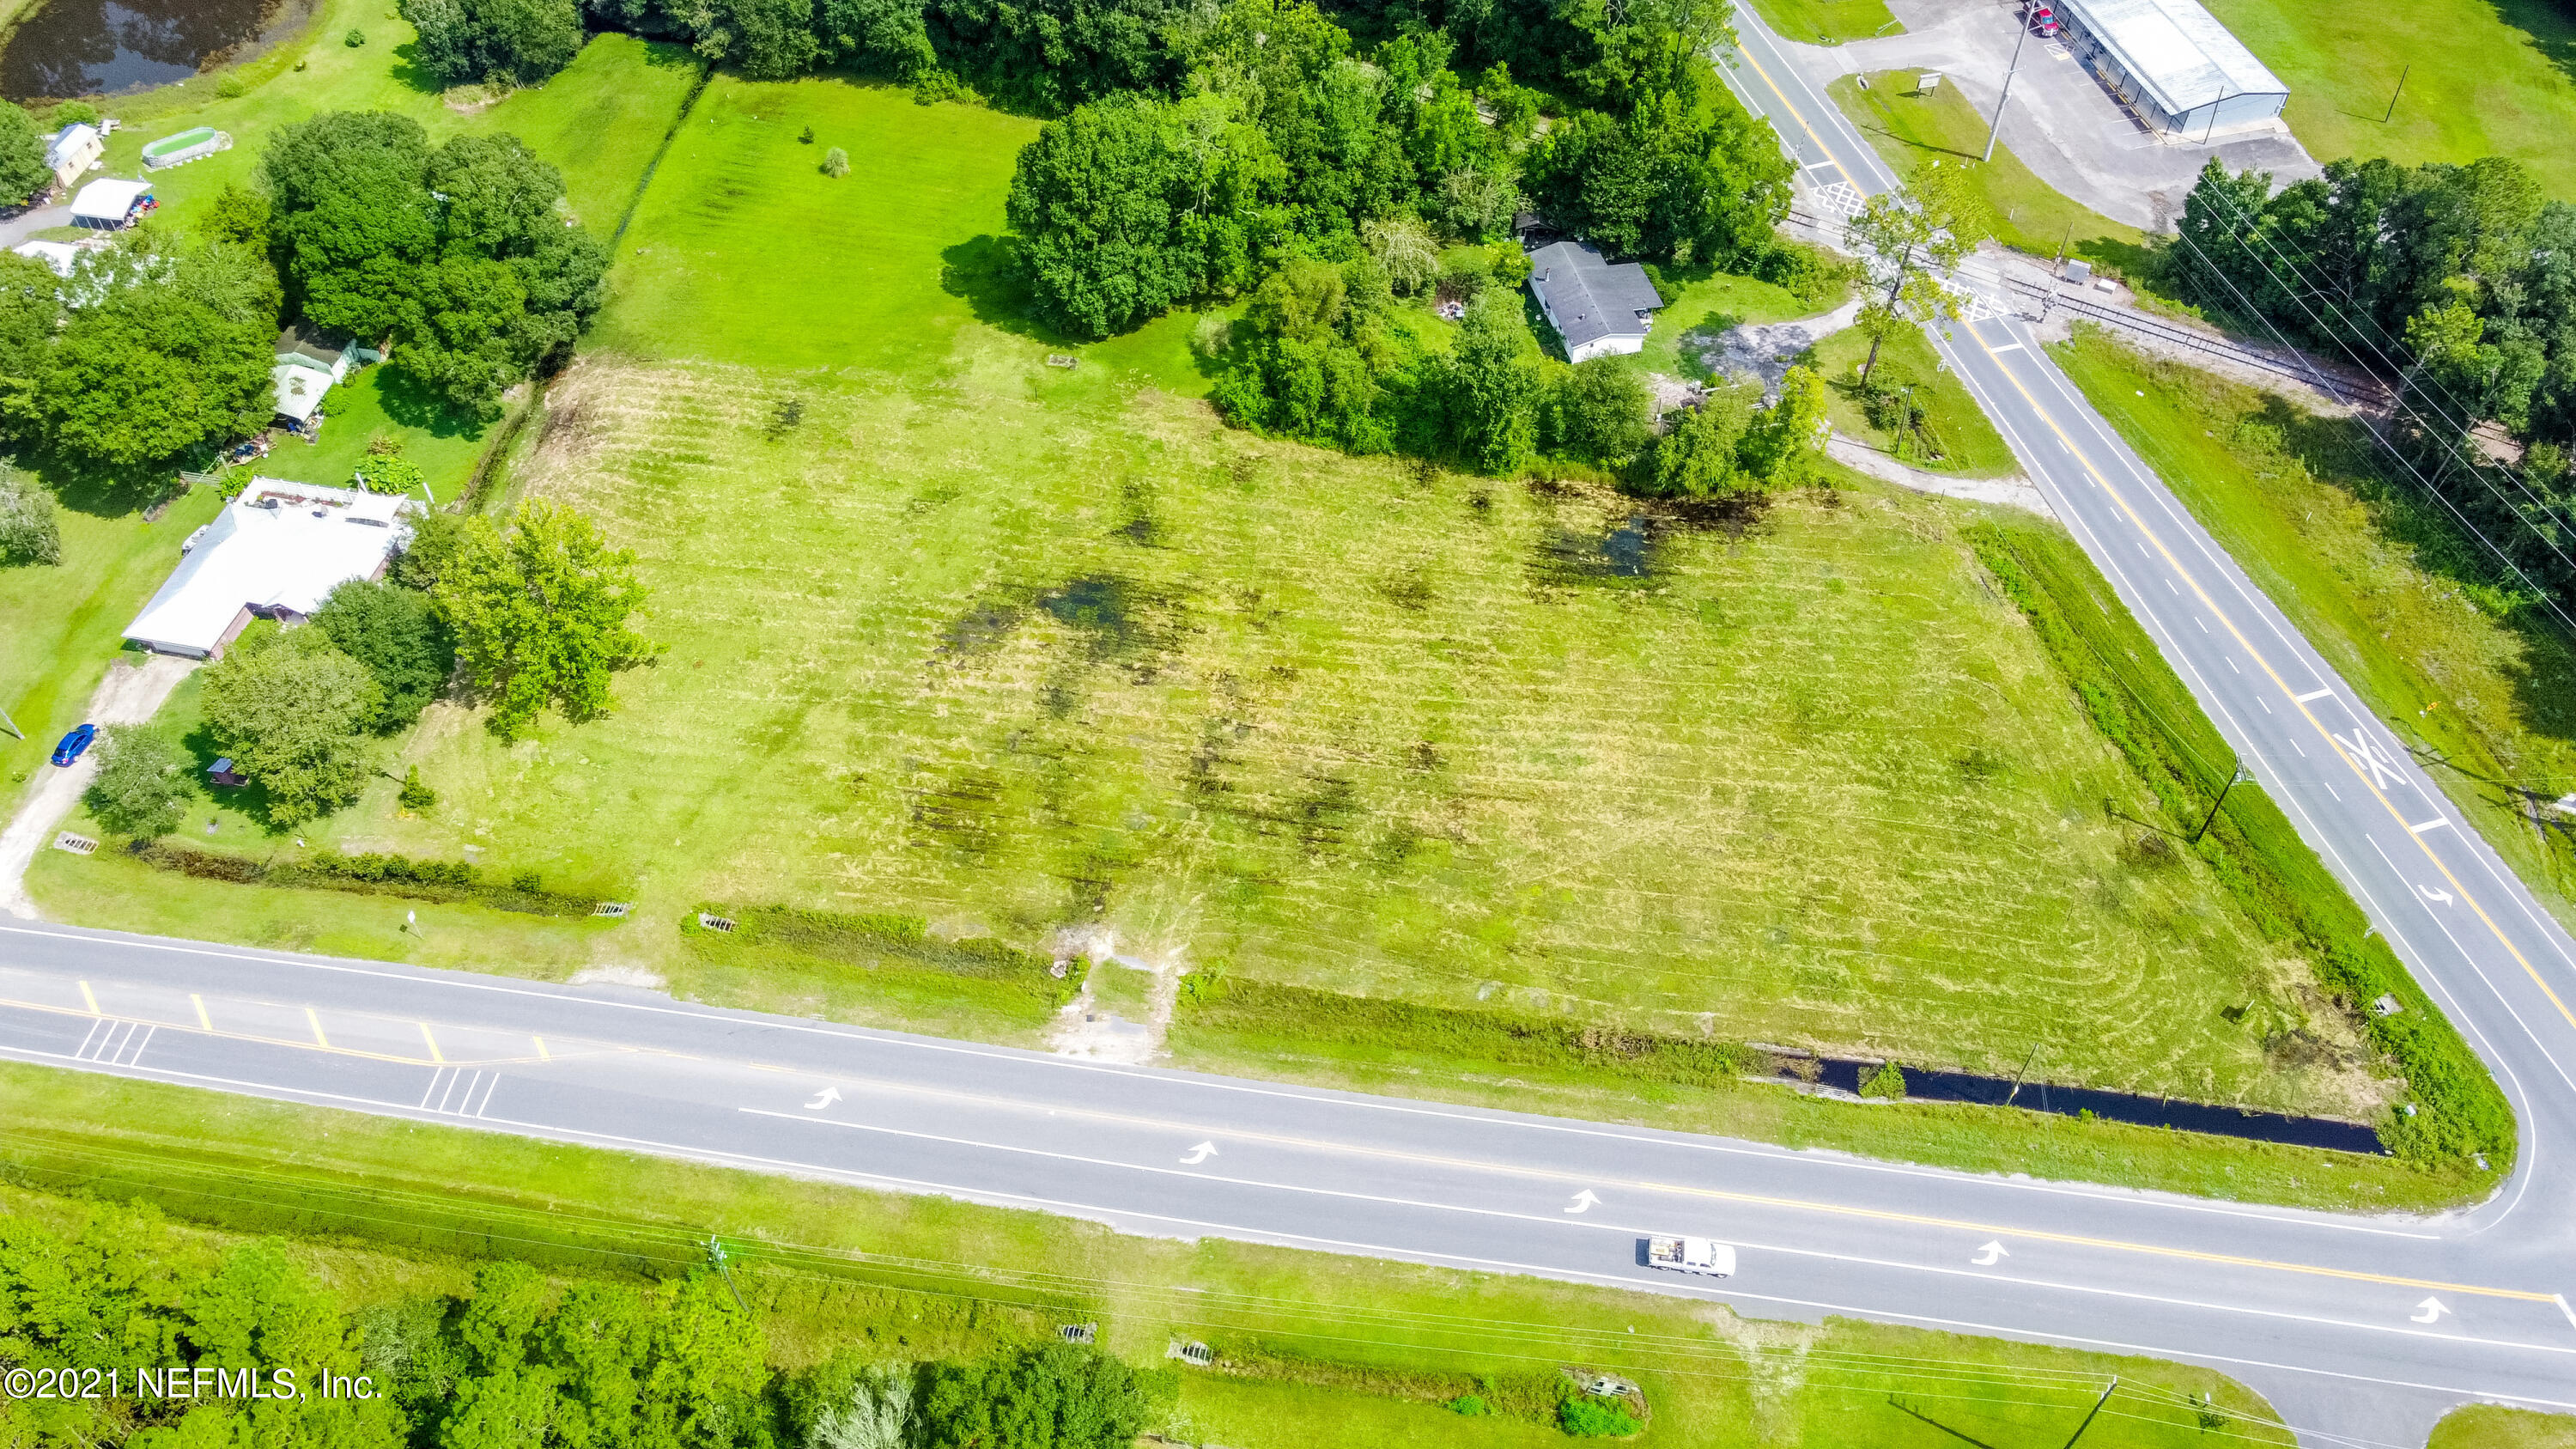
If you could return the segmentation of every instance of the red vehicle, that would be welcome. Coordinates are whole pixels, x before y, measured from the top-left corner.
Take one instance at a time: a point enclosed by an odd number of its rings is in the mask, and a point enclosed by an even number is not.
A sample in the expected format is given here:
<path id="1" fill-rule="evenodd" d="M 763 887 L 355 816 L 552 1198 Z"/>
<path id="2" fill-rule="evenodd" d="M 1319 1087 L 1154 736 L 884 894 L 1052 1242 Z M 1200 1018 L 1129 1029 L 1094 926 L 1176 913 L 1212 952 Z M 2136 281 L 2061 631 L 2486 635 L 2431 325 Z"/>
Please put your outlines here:
<path id="1" fill-rule="evenodd" d="M 2033 32 L 2045 39 L 2056 38 L 2061 24 L 2051 8 L 2045 5 L 2036 5 L 2029 12 L 2029 23 Z"/>

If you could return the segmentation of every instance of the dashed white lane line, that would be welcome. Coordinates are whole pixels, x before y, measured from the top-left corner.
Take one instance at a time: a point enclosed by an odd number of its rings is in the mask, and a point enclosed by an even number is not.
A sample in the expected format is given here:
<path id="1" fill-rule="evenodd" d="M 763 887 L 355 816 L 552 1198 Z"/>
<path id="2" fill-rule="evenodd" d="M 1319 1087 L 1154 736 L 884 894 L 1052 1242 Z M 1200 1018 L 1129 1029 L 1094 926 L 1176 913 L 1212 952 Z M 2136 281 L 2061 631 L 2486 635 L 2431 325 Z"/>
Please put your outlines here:
<path id="1" fill-rule="evenodd" d="M 2308 703 L 2329 696 L 2332 692 L 2330 688 L 2320 688 L 2312 691 L 2294 696 L 2297 702 Z"/>
<path id="2" fill-rule="evenodd" d="M 2449 823 L 2446 817 L 2438 817 L 2409 826 L 2410 833 L 2420 835 L 2428 831 L 2444 826 Z"/>

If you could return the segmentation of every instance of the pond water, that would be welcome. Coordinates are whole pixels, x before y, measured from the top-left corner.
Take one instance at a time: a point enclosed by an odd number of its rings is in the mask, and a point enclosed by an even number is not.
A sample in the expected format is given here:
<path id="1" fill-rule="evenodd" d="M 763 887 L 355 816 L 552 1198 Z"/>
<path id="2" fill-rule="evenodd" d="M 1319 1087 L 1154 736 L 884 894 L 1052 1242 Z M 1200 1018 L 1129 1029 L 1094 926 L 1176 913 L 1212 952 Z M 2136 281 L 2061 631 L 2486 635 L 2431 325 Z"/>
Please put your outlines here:
<path id="1" fill-rule="evenodd" d="M 125 92 L 187 79 L 210 60 L 226 58 L 258 40 L 284 7 L 279 0 L 47 0 L 10 34 L 0 49 L 0 96 L 18 101 Z"/>

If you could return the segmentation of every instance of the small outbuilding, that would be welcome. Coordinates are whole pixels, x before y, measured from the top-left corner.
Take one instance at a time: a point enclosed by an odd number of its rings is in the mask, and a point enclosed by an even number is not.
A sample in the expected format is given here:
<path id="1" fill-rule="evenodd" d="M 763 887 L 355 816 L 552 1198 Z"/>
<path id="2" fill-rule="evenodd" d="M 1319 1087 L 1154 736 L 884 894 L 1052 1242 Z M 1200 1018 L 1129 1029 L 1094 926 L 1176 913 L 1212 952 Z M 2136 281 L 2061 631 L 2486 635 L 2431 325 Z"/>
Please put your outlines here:
<path id="1" fill-rule="evenodd" d="M 2150 127 L 2180 136 L 2200 137 L 2261 124 L 2278 116 L 2287 102 L 2288 88 L 2197 0 L 2055 0 L 2069 50 Z"/>
<path id="2" fill-rule="evenodd" d="M 207 770 L 209 784 L 216 787 L 229 788 L 238 787 L 247 783 L 247 779 L 234 770 L 234 761 L 228 756 L 214 761 Z"/>
<path id="3" fill-rule="evenodd" d="M 1665 304 L 1639 264 L 1608 262 L 1592 245 L 1574 240 L 1554 242 L 1530 254 L 1530 288 L 1548 321 L 1562 339 L 1569 359 L 1578 363 L 1600 355 L 1640 353 L 1651 328 L 1653 313 Z"/>
<path id="4" fill-rule="evenodd" d="M 283 329 L 276 342 L 275 362 L 327 374 L 332 384 L 344 381 L 351 367 L 368 360 L 348 339 L 328 337 L 303 323 Z"/>
<path id="5" fill-rule="evenodd" d="M 299 623 L 317 609 L 335 586 L 351 580 L 379 578 L 410 532 L 409 506 L 399 497 L 257 477 L 187 546 L 177 567 L 123 634 L 126 639 L 160 653 L 214 659 L 256 617 Z"/>
<path id="6" fill-rule="evenodd" d="M 46 165 L 53 173 L 58 184 L 67 188 L 101 159 L 104 149 L 104 138 L 98 127 L 84 123 L 72 123 L 61 128 L 46 141 Z"/>
<path id="7" fill-rule="evenodd" d="M 103 179 L 84 186 L 72 201 L 73 222 L 78 225 L 107 229 L 120 229 L 130 225 L 138 216 L 157 207 L 151 182 Z"/>
<path id="8" fill-rule="evenodd" d="M 80 254 L 85 248 L 83 244 L 38 240 L 25 242 L 12 249 L 15 254 L 43 262 L 59 277 L 67 279 L 71 276 Z"/>

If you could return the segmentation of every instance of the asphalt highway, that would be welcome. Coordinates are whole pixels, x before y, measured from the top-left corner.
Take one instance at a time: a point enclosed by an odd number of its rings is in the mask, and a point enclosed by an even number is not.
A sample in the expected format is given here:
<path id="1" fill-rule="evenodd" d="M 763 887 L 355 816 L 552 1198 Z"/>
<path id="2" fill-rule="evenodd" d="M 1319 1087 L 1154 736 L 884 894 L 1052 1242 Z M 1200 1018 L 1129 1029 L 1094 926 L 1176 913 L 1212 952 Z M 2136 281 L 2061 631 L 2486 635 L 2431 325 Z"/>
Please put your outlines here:
<path id="1" fill-rule="evenodd" d="M 1965 381 L 2041 491 L 2241 755 L 2244 767 L 2280 804 L 2504 1084 L 2524 1127 L 2522 1159 L 2501 1197 L 2453 1230 L 2564 1281 L 2576 1278 L 2576 944 L 2451 805 L 2388 722 L 2373 717 L 2331 667 L 2103 419 L 2044 350 L 2022 300 L 1968 269 L 1958 281 L 1972 297 L 1961 319 L 1933 329 L 1943 363 Z M 1840 213 L 1897 183 L 1889 167 L 1755 13 L 1737 8 L 1740 47 L 1725 68 L 1739 96 L 1771 120 L 1800 171 L 1800 189 L 1810 212 Z"/>
<path id="2" fill-rule="evenodd" d="M 16 923 L 0 924 L 0 1057 L 398 1117 L 1076 1215 L 1147 1234 L 1222 1237 L 1718 1298 L 1764 1317 L 1843 1314 L 2210 1362 L 2256 1385 L 2308 1429 L 2387 1442 L 2391 1414 L 2429 1422 L 2441 1405 L 2478 1396 L 2576 1410 L 2576 1266 L 2540 1212 L 2501 1203 L 2451 1222 L 2375 1221 L 1941 1171 L 1687 1135 L 1203 1076 L 694 1006 L 636 990 L 586 988 Z M 1701 1233 L 1738 1245 L 1740 1272 L 1721 1283 L 1639 1267 L 1639 1238 L 1656 1231 Z"/>

